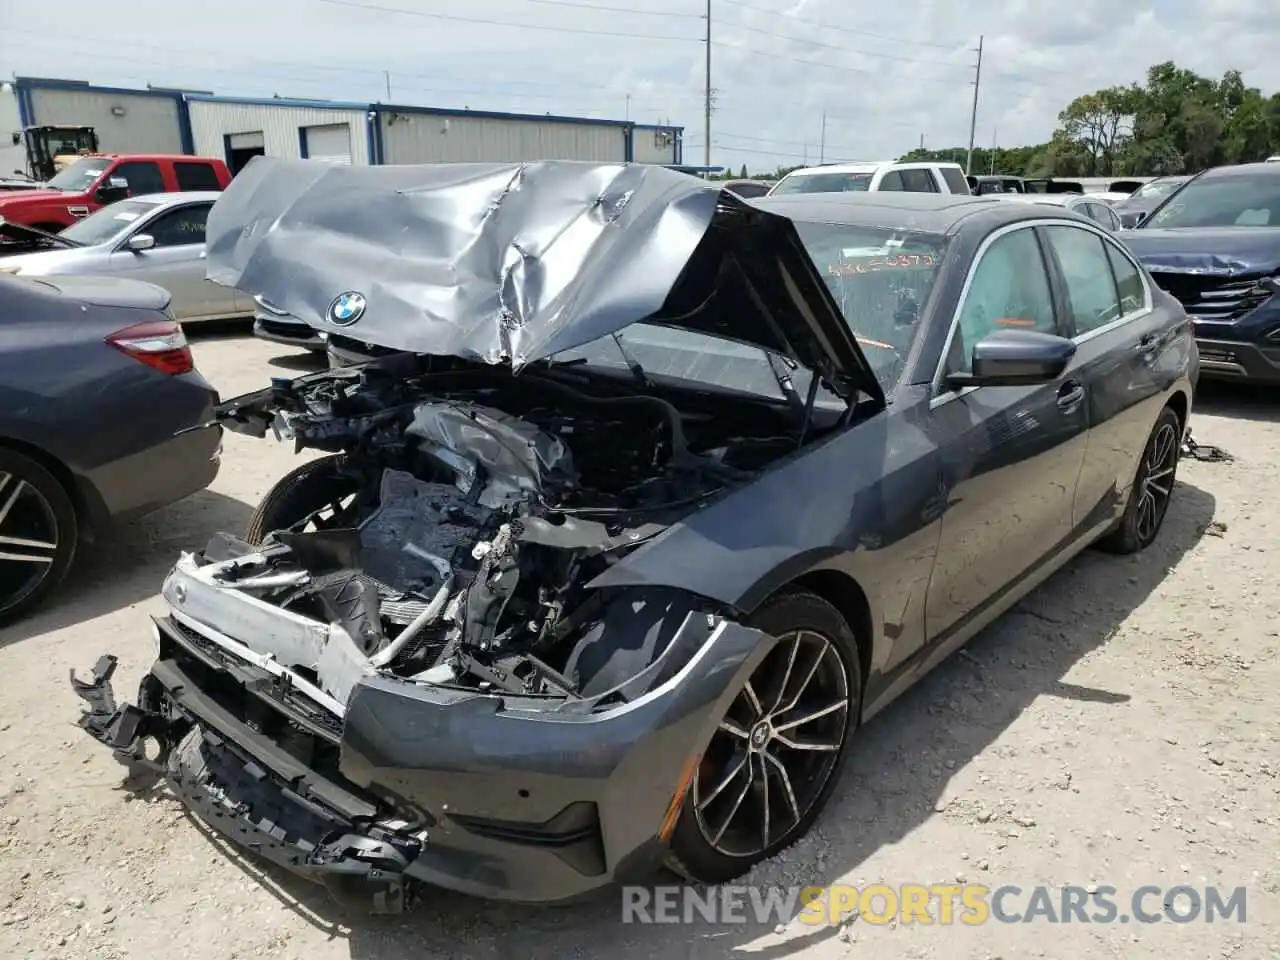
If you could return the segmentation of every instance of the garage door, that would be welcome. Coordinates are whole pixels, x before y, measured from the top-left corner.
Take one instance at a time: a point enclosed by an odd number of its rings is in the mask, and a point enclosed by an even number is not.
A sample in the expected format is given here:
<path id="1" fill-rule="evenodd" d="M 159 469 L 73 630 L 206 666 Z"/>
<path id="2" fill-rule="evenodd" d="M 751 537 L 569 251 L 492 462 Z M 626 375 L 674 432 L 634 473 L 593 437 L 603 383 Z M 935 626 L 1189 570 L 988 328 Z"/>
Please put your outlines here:
<path id="1" fill-rule="evenodd" d="M 338 124 L 318 125 L 303 128 L 303 137 L 307 158 L 351 165 L 351 128 L 347 123 Z"/>
<path id="2" fill-rule="evenodd" d="M 231 134 L 228 139 L 231 150 L 265 149 L 264 134 L 260 131 Z"/>

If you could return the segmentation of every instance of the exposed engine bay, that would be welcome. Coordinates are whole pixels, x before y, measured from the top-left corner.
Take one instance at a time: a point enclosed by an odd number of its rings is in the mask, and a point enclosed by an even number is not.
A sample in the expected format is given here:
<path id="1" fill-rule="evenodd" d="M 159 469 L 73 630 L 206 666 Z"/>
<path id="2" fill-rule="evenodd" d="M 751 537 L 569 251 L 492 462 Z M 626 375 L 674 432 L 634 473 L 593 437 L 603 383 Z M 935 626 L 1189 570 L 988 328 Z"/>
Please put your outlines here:
<path id="1" fill-rule="evenodd" d="M 189 627 L 213 626 L 315 686 L 337 710 L 360 677 L 378 673 L 416 682 L 533 696 L 581 697 L 585 681 L 580 662 L 617 597 L 589 587 L 593 578 L 711 497 L 752 477 L 774 460 L 798 448 L 793 411 L 781 404 L 713 394 L 636 393 L 624 379 L 579 377 L 553 368 L 519 374 L 471 367 L 411 376 L 376 365 L 276 384 L 267 391 L 224 404 L 221 420 L 229 429 L 263 435 L 269 427 L 298 445 L 342 454 L 338 469 L 344 500 L 330 518 L 305 517 L 253 547 L 225 536 L 176 567 L 164 589 L 177 617 L 190 616 Z M 236 618 L 214 610 L 208 587 L 242 596 L 248 603 Z"/>

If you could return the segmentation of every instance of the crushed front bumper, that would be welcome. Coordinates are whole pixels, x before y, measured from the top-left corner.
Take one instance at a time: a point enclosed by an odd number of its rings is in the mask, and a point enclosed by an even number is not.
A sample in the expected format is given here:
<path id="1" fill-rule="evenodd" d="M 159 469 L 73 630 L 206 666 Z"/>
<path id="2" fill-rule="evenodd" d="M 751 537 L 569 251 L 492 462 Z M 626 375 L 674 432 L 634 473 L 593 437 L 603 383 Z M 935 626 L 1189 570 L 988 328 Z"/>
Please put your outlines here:
<path id="1" fill-rule="evenodd" d="M 79 724 L 129 768 L 166 776 L 186 805 L 235 843 L 297 874 L 322 882 L 344 899 L 373 885 L 374 910 L 400 910 L 415 881 L 487 898 L 538 903 L 570 901 L 612 883 L 643 882 L 660 866 L 686 790 L 719 717 L 774 641 L 764 634 L 729 621 L 692 615 L 679 627 L 669 649 L 690 653 L 644 695 L 610 708 L 476 693 L 373 676 L 355 686 L 343 718 L 327 730 L 300 706 L 298 692 L 170 616 L 155 619 L 161 650 L 133 705 L 117 706 L 111 688 L 114 657 L 100 660 L 90 681 L 71 680 L 77 693 L 89 705 Z M 268 714 L 330 746 L 337 762 L 324 767 L 284 743 Z"/>
<path id="2" fill-rule="evenodd" d="M 117 659 L 107 654 L 96 663 L 89 682 L 71 676 L 72 688 L 88 705 L 78 724 L 129 769 L 131 776 L 165 777 L 178 798 L 205 822 L 244 849 L 292 873 L 328 887 L 337 899 L 359 904 L 375 913 L 400 913 L 406 905 L 405 865 L 420 851 L 420 840 L 384 829 L 375 823 L 376 807 L 311 770 L 201 694 L 183 668 L 172 660 L 158 660 L 140 686 L 138 704 L 117 705 L 111 683 Z"/>

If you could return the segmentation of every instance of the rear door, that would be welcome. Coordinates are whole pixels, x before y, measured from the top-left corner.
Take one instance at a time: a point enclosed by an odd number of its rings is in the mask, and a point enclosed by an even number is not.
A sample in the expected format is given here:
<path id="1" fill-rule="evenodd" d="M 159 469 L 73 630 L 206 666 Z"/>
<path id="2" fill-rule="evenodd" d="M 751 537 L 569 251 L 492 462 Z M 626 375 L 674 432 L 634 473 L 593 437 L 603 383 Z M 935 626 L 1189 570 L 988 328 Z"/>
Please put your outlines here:
<path id="1" fill-rule="evenodd" d="M 1049 333 L 1065 333 L 1045 251 L 1032 223 L 998 229 L 980 250 L 966 284 L 937 375 L 926 429 L 940 447 L 946 501 L 937 558 L 926 599 L 926 633 L 947 649 L 971 635 L 980 614 L 1013 594 L 1019 584 L 1041 572 L 1070 541 L 1076 485 L 1085 456 L 1088 430 L 1086 391 L 1079 371 L 1071 366 L 1055 382 L 1033 386 L 976 387 L 954 392 L 944 382 L 947 373 L 969 371 L 973 344 L 994 331 L 1012 328 L 1034 329 Z"/>
<path id="2" fill-rule="evenodd" d="M 1073 524 L 1079 529 L 1102 528 L 1120 515 L 1170 378 L 1162 361 L 1178 342 L 1177 331 L 1154 306 L 1153 298 L 1142 271 L 1123 248 L 1112 239 L 1083 225 L 1064 222 L 1041 227 L 1054 270 L 1060 274 L 1065 289 L 1070 334 L 1079 346 L 1075 362 L 1088 392 L 1090 428 L 1086 456 L 1073 507 Z"/>

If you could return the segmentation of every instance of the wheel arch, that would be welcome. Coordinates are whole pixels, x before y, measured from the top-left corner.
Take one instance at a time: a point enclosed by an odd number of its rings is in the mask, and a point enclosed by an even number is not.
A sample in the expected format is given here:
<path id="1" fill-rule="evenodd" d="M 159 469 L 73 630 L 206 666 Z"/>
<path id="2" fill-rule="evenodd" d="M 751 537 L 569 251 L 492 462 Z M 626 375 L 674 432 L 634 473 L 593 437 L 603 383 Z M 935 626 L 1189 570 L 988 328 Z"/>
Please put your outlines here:
<path id="1" fill-rule="evenodd" d="M 74 473 L 64 462 L 44 449 L 32 443 L 0 434 L 0 448 L 24 455 L 35 461 L 51 473 L 63 487 L 71 501 L 81 528 L 81 537 L 91 542 L 95 533 L 103 524 L 106 511 L 95 490 L 85 481 Z"/>
<path id="2" fill-rule="evenodd" d="M 1175 414 L 1178 418 L 1181 429 L 1185 434 L 1188 422 L 1190 403 L 1188 396 L 1181 390 L 1176 390 L 1170 397 L 1166 406 L 1173 410 Z"/>
<path id="3" fill-rule="evenodd" d="M 813 570 L 794 578 L 778 592 L 789 590 L 803 590 L 812 593 L 832 605 L 846 622 L 854 636 L 857 647 L 860 668 L 864 690 L 870 674 L 874 641 L 872 610 L 868 596 L 856 579 L 841 571 L 828 568 Z"/>

